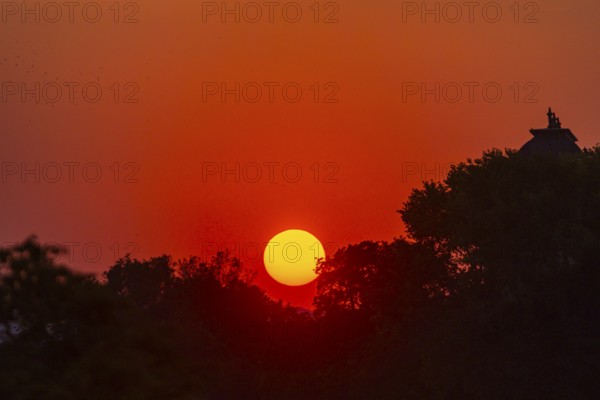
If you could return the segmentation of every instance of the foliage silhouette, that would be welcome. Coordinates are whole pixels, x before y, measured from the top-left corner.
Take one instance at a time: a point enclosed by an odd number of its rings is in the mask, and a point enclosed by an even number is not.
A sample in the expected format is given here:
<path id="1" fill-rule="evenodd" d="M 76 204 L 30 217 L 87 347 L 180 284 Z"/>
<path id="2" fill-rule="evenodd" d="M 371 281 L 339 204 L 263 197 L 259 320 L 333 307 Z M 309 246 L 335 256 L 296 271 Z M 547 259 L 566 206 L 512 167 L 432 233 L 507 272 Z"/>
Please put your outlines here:
<path id="1" fill-rule="evenodd" d="M 0 252 L 0 397 L 10 399 L 307 399 L 419 399 L 594 398 L 600 391 L 597 373 L 600 369 L 600 328 L 597 314 L 600 307 L 600 148 L 593 148 L 576 155 L 527 157 L 510 150 L 485 152 L 481 158 L 454 165 L 444 182 L 426 182 L 412 193 L 400 211 L 408 235 L 388 243 L 368 241 L 347 246 L 318 266 L 319 279 L 312 313 L 272 300 L 253 281 L 254 273 L 225 251 L 206 261 L 195 256 L 177 261 L 166 255 L 145 260 L 125 257 L 106 270 L 101 280 L 71 272 L 67 267 L 53 262 L 60 249 L 43 248 L 33 237 L 21 244 Z"/>

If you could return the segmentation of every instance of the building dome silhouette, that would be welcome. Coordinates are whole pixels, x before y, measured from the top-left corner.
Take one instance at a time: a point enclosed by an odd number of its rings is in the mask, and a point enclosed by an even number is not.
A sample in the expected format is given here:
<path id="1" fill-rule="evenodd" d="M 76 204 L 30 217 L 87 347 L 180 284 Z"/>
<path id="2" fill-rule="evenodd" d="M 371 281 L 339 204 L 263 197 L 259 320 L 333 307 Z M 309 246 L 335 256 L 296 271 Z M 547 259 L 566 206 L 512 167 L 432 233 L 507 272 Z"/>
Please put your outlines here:
<path id="1" fill-rule="evenodd" d="M 548 116 L 548 127 L 544 129 L 531 129 L 530 132 L 535 137 L 523 145 L 519 151 L 520 154 L 528 155 L 545 154 L 577 154 L 583 152 L 576 143 L 578 140 L 570 129 L 562 128 L 560 120 L 552 110 L 550 107 L 547 114 Z"/>

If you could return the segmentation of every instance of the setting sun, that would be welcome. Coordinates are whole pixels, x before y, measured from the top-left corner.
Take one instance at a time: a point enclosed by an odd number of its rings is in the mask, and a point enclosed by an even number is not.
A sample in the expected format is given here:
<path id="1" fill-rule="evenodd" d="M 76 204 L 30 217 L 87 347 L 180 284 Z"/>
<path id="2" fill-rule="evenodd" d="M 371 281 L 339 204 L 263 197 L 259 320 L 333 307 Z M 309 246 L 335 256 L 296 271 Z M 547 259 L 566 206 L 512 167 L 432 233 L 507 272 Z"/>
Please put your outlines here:
<path id="1" fill-rule="evenodd" d="M 264 252 L 264 261 L 265 267 L 270 276 L 278 282 L 290 286 L 301 286 L 311 282 L 318 277 L 315 271 L 318 260 L 325 257 L 325 252 L 323 247 L 319 240 L 313 235 L 305 231 L 292 229 L 282 232 L 273 237 L 268 243 Z"/>

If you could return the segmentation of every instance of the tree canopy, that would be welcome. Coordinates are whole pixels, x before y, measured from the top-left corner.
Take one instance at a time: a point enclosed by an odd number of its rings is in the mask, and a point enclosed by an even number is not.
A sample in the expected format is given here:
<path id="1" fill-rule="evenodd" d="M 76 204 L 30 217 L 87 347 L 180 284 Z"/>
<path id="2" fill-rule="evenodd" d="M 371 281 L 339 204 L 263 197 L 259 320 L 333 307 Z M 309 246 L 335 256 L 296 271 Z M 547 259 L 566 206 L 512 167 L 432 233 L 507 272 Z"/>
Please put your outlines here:
<path id="1" fill-rule="evenodd" d="M 597 315 L 600 305 L 600 148 L 569 156 L 527 156 L 511 151 L 488 150 L 478 159 L 456 164 L 442 182 L 425 182 L 411 194 L 399 211 L 407 232 L 392 241 L 367 241 L 348 245 L 319 264 L 317 289 L 312 312 L 274 301 L 253 282 L 254 273 L 225 251 L 206 261 L 198 257 L 176 260 L 167 255 L 142 260 L 126 257 L 113 263 L 100 278 L 76 273 L 54 261 L 60 249 L 44 247 L 33 237 L 0 253 L 0 397 L 11 399 L 202 399 L 206 398 L 257 399 L 313 399 L 568 398 L 593 398 L 600 390 L 596 372 L 600 369 L 600 325 Z"/>

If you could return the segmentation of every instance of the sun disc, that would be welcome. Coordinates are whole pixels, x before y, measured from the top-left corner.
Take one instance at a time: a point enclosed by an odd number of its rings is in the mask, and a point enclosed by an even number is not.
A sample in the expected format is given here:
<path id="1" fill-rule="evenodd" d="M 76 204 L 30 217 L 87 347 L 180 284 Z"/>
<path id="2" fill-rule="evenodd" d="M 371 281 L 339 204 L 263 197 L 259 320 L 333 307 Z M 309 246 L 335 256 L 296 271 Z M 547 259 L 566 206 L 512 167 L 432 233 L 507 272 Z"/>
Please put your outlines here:
<path id="1" fill-rule="evenodd" d="M 290 286 L 301 286 L 310 283 L 319 276 L 314 272 L 317 265 L 318 259 L 325 257 L 325 252 L 323 246 L 315 236 L 304 230 L 293 229 L 282 232 L 273 237 L 266 246 L 264 253 L 264 261 L 265 267 L 270 276 L 280 283 Z"/>

